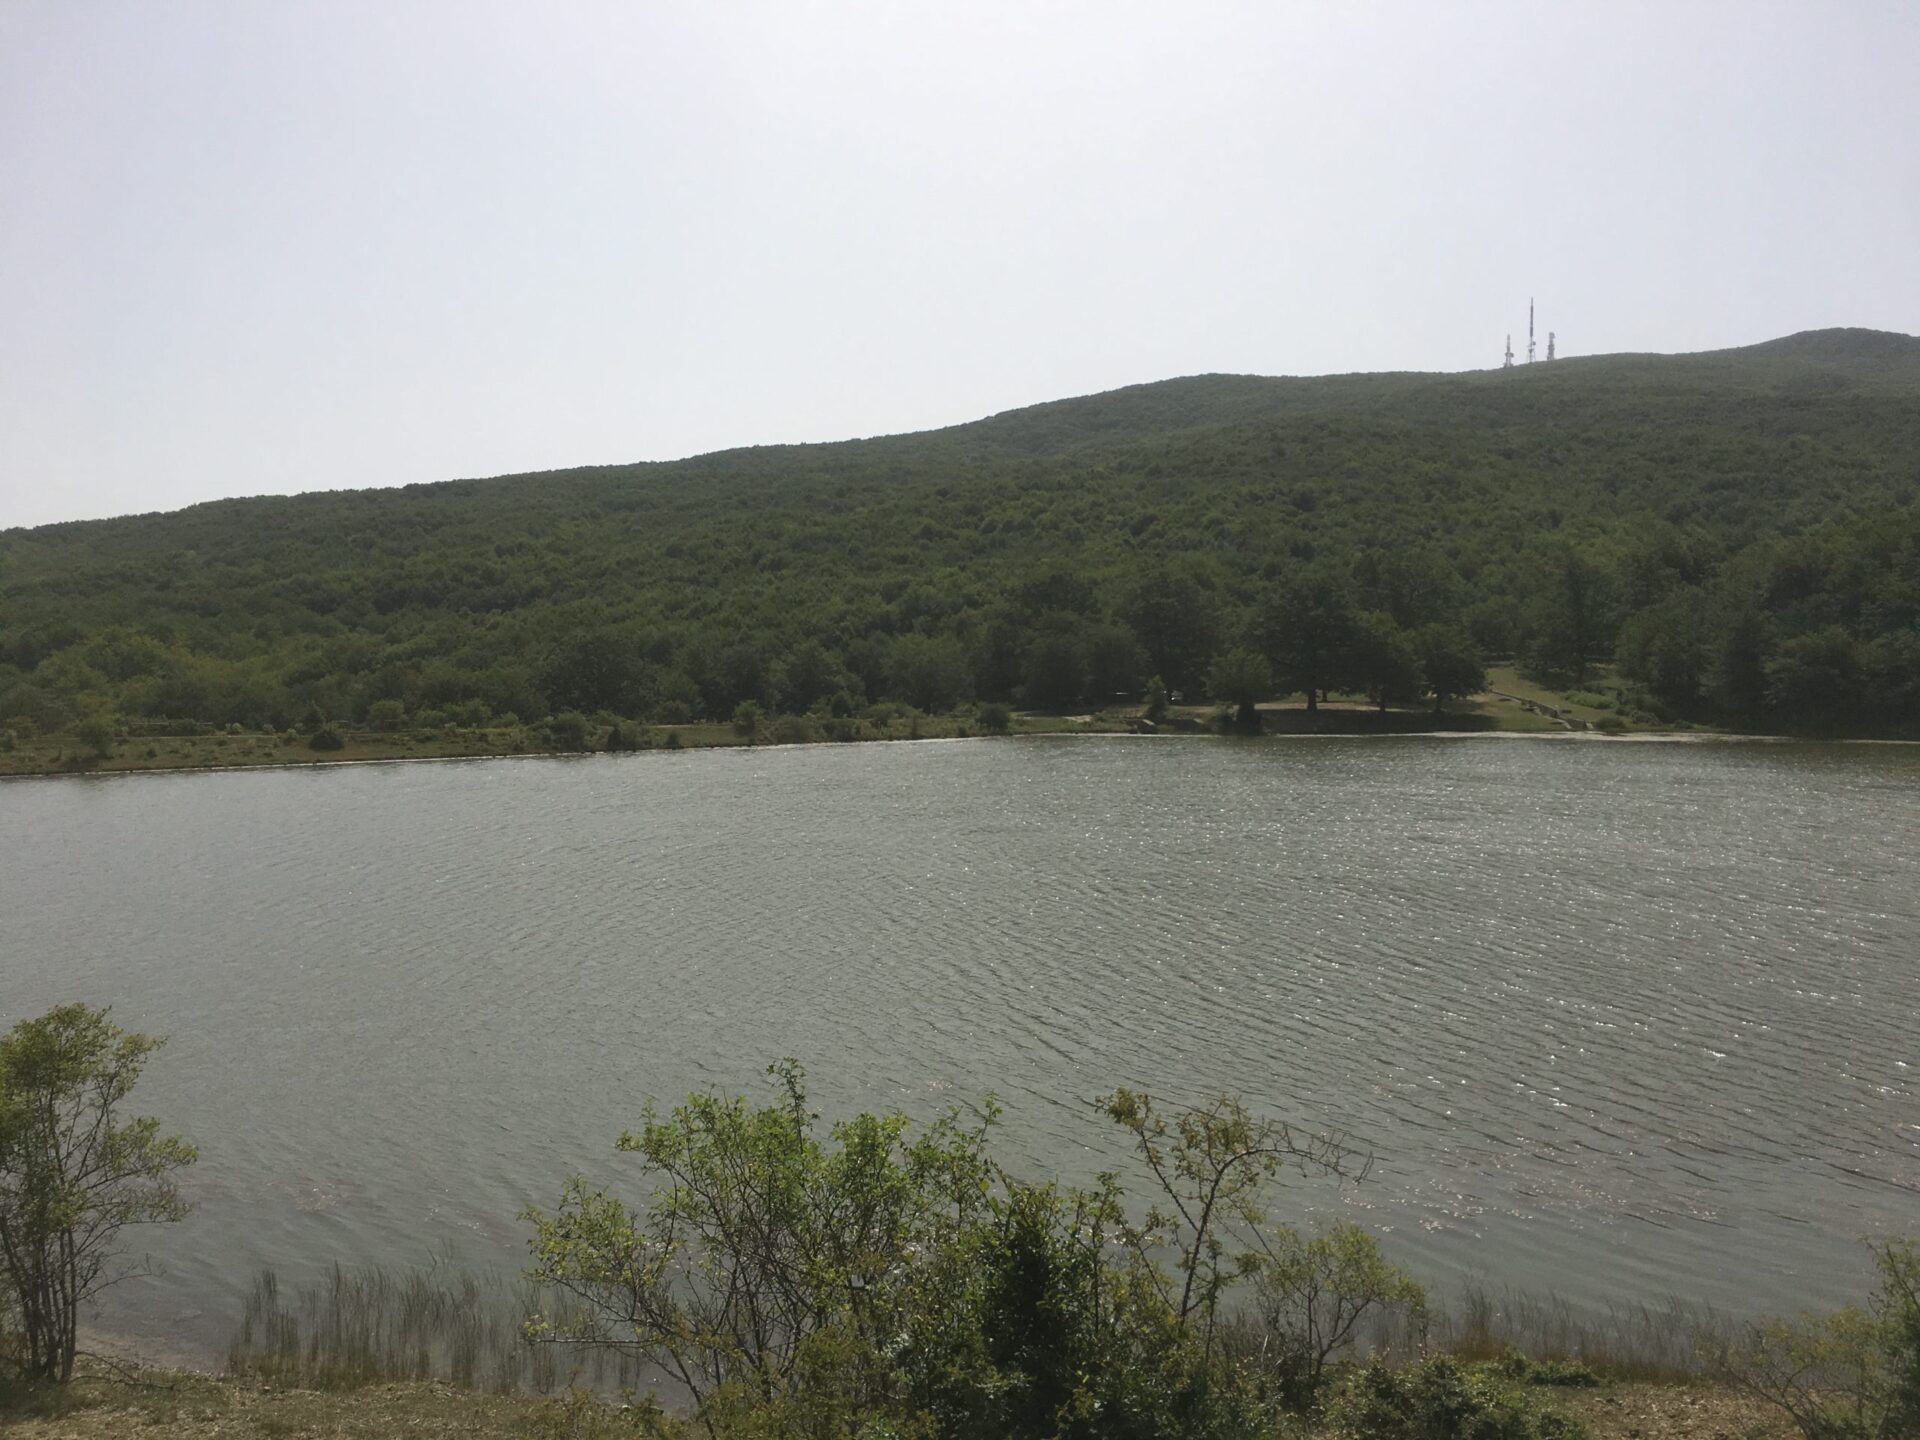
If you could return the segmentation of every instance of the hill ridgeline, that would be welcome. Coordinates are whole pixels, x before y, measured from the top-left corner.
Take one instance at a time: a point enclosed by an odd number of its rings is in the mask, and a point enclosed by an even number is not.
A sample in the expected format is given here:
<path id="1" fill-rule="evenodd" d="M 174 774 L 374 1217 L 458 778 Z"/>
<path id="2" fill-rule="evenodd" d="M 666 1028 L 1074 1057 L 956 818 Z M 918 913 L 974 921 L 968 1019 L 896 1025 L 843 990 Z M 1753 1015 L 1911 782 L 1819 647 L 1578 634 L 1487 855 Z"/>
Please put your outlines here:
<path id="1" fill-rule="evenodd" d="M 1920 338 L 1830 329 L 1705 355 L 1608 355 L 1457 375 L 1195 376 L 1029 407 L 937 431 L 831 444 L 755 447 L 677 461 L 210 503 L 171 513 L 0 532 L 0 733 L 54 734 L 92 720 L 232 726 L 481 724 L 568 714 L 671 723 L 757 712 L 846 716 L 883 701 L 940 711 L 979 701 L 1064 709 L 1144 692 L 1152 680 L 1192 695 L 1355 693 L 1406 705 L 1432 695 L 1446 656 L 1505 657 L 1575 690 L 1607 673 L 1635 712 L 1654 719 L 1816 733 L 1904 735 L 1920 725 Z"/>

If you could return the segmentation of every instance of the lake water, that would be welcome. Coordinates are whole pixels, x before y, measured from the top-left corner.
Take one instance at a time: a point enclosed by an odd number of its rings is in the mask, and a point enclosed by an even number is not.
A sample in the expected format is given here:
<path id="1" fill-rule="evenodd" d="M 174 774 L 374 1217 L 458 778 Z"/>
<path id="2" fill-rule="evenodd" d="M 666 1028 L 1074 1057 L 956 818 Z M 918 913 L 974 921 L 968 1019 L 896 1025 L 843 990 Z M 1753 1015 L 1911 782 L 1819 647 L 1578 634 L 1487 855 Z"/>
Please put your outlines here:
<path id="1" fill-rule="evenodd" d="M 0 1024 L 72 998 L 111 1004 L 122 1025 L 170 1034 L 137 1099 L 201 1146 L 191 1220 L 139 1234 L 164 1271 L 118 1291 L 102 1323 L 174 1354 L 218 1355 L 256 1266 L 297 1282 L 340 1260 L 419 1261 L 435 1250 L 510 1270 L 524 1259 L 521 1207 L 551 1201 L 569 1170 L 618 1179 L 611 1143 L 645 1101 L 711 1085 L 758 1093 L 769 1060 L 800 1056 L 823 1110 L 898 1106 L 921 1116 L 992 1089 L 1008 1107 L 1000 1153 L 1015 1170 L 1084 1177 L 1120 1159 L 1114 1137 L 1083 1099 L 1125 1083 L 1180 1100 L 1230 1088 L 1279 1116 L 1347 1131 L 1378 1157 L 1361 1187 L 1292 1182 L 1277 1205 L 1287 1219 L 1348 1212 L 1428 1283 L 1510 1285 L 1594 1306 L 1683 1295 L 1743 1314 L 1854 1299 L 1870 1281 L 1861 1237 L 1920 1228 L 1920 746 L 1503 739 L 1258 740 L 1077 739 L 896 744 L 0 783 Z"/>

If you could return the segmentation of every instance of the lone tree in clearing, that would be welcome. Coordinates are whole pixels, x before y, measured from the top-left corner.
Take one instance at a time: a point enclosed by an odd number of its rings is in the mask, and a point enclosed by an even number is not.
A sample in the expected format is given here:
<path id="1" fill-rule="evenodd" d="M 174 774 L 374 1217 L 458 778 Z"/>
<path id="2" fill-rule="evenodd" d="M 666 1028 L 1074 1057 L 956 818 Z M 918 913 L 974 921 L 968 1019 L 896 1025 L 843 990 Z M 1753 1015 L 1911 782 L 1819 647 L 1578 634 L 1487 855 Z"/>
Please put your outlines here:
<path id="1" fill-rule="evenodd" d="M 195 1147 L 176 1137 L 160 1135 L 158 1120 L 119 1114 L 148 1057 L 163 1042 L 110 1024 L 106 1011 L 71 1003 L 19 1024 L 0 1039 L 0 1278 L 18 1330 L 8 1346 L 21 1373 L 39 1380 L 66 1381 L 73 1373 L 80 1306 L 126 1273 L 113 1264 L 118 1234 L 125 1224 L 179 1220 L 188 1211 L 174 1181 L 174 1172 L 196 1160 Z"/>

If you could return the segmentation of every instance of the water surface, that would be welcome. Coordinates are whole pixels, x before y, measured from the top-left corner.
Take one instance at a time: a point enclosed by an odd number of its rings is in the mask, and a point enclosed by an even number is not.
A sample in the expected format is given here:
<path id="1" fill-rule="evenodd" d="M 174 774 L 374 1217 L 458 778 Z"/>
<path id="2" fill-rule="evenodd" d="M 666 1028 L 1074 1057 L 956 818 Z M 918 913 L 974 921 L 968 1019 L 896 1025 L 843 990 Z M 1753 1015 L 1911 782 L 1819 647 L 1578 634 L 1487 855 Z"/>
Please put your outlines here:
<path id="1" fill-rule="evenodd" d="M 298 1280 L 339 1258 L 410 1262 L 447 1247 L 472 1264 L 520 1265 L 523 1205 L 549 1201 L 570 1169 L 618 1179 L 610 1143 L 645 1101 L 709 1084 L 753 1091 L 770 1059 L 800 1056 L 824 1110 L 897 1105 L 921 1116 L 992 1089 L 1007 1106 L 1002 1154 L 1016 1170 L 1089 1176 L 1119 1154 L 1084 1098 L 1125 1083 L 1181 1099 L 1232 1088 L 1273 1113 L 1350 1132 L 1378 1156 L 1363 1187 L 1291 1184 L 1279 1205 L 1289 1219 L 1343 1210 L 1376 1230 L 1391 1255 L 1441 1287 L 1469 1277 L 1600 1305 L 1683 1294 L 1741 1314 L 1848 1300 L 1869 1281 L 1860 1237 L 1920 1227 L 1920 747 L 1405 738 L 1244 742 L 1109 739 L 953 742 L 64 780 L 0 784 L 0 1023 L 75 997 L 112 1005 L 121 1024 L 171 1034 L 138 1099 L 202 1146 L 191 1221 L 141 1235 L 166 1273 L 123 1290 L 106 1321 L 150 1340 L 216 1354 L 255 1266 Z"/>

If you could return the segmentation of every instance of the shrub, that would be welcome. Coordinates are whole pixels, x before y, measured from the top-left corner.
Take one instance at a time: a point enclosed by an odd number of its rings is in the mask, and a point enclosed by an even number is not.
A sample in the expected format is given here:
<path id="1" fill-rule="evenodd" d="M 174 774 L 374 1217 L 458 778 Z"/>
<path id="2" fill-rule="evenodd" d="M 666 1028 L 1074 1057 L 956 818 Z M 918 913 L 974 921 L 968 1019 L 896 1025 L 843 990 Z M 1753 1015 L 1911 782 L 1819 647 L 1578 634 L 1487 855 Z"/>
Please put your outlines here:
<path id="1" fill-rule="evenodd" d="M 163 1136 L 152 1118 L 124 1116 L 123 1105 L 160 1040 L 122 1030 L 110 1022 L 106 1011 L 72 1003 L 16 1025 L 0 1039 L 0 1270 L 20 1371 L 36 1380 L 64 1382 L 72 1376 L 80 1312 L 89 1300 L 124 1273 L 112 1264 L 120 1229 L 127 1224 L 178 1220 L 188 1212 L 173 1175 L 196 1160 L 194 1148 L 177 1137 Z"/>
<path id="2" fill-rule="evenodd" d="M 74 725 L 72 734 L 97 758 L 109 758 L 117 729 L 112 718 L 105 714 L 96 712 L 88 715 Z"/>
<path id="3" fill-rule="evenodd" d="M 805 744 L 818 742 L 822 736 L 821 728 L 809 717 L 800 715 L 785 715 L 775 719 L 769 735 L 775 744 Z"/>
<path id="4" fill-rule="evenodd" d="M 737 735 L 751 739 L 760 730 L 765 718 L 763 709 L 757 701 L 746 700 L 739 703 L 734 709 L 731 719 L 732 728 Z"/>
<path id="5" fill-rule="evenodd" d="M 983 730 L 991 734 L 1005 734 L 1010 730 L 1012 723 L 1012 712 L 1006 704 L 999 702 L 991 702 L 980 707 L 978 714 L 978 720 Z"/>
<path id="6" fill-rule="evenodd" d="M 1252 1255 L 1237 1247 L 1258 1219 L 1257 1192 L 1284 1169 L 1334 1170 L 1347 1152 L 1253 1115 L 1226 1096 L 1198 1108 L 1165 1110 L 1144 1093 L 1118 1090 L 1098 1103 L 1130 1135 L 1161 1203 L 1130 1220 L 1115 1175 L 1089 1189 L 1021 1183 L 989 1160 L 985 1147 L 998 1107 L 951 1113 L 917 1131 L 903 1114 L 863 1114 L 822 1131 L 808 1105 L 797 1064 L 772 1067 L 780 1088 L 764 1107 L 707 1091 L 663 1115 L 649 1105 L 642 1128 L 617 1146 L 642 1160 L 639 1209 L 574 1178 L 553 1213 L 533 1212 L 535 1282 L 577 1298 L 598 1315 L 596 1326 L 534 1325 L 556 1340 L 594 1335 L 680 1378 L 707 1433 L 743 1437 L 933 1436 L 956 1440 L 1247 1440 L 1271 1434 L 1270 1413 L 1244 1370 L 1223 1356 L 1214 1324 L 1224 1292 L 1247 1275 Z"/>
<path id="7" fill-rule="evenodd" d="M 1875 1248 L 1881 1282 L 1868 1306 L 1755 1325 L 1722 1353 L 1719 1368 L 1724 1379 L 1786 1413 L 1808 1440 L 1847 1440 L 1920 1435 L 1920 1246 L 1909 1240 L 1894 1240 Z"/>
<path id="8" fill-rule="evenodd" d="M 344 748 L 344 739 L 338 730 L 328 725 L 323 725 L 312 733 L 309 739 L 309 748 L 315 751 L 324 752 L 338 751 Z"/>
<path id="9" fill-rule="evenodd" d="M 551 717 L 546 726 L 547 738 L 557 748 L 569 750 L 582 750 L 587 748 L 588 723 L 584 715 L 577 711 L 565 711 Z"/>
<path id="10" fill-rule="evenodd" d="M 1510 1350 L 1491 1363 L 1491 1368 L 1497 1373 L 1519 1384 L 1561 1388 L 1591 1388 L 1600 1385 L 1599 1377 L 1590 1367 L 1576 1360 L 1562 1359 L 1537 1360 L 1515 1350 Z"/>
<path id="11" fill-rule="evenodd" d="M 1410 1322 L 1416 1338 L 1423 1327 L 1426 1292 L 1410 1275 L 1383 1259 L 1373 1235 L 1343 1220 L 1310 1237 L 1283 1226 L 1267 1241 L 1253 1278 L 1260 1327 L 1258 1357 L 1285 1402 L 1303 1410 L 1316 1404 L 1331 1363 L 1352 1347 L 1362 1322 L 1397 1314 Z"/>
<path id="12" fill-rule="evenodd" d="M 1147 684 L 1145 718 L 1156 725 L 1165 721 L 1169 708 L 1169 695 L 1164 680 L 1158 675 L 1154 675 Z"/>
<path id="13" fill-rule="evenodd" d="M 1442 1355 L 1396 1371 L 1372 1362 L 1355 1373 L 1334 1397 L 1326 1412 L 1331 1433 L 1354 1440 L 1574 1440 L 1585 1433 L 1576 1421 L 1540 1405 L 1491 1367 L 1470 1367 Z"/>

